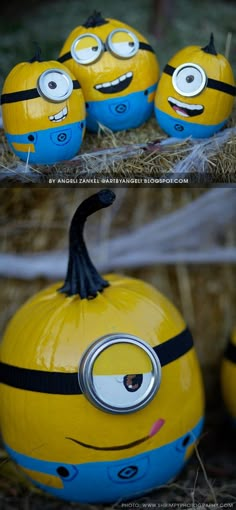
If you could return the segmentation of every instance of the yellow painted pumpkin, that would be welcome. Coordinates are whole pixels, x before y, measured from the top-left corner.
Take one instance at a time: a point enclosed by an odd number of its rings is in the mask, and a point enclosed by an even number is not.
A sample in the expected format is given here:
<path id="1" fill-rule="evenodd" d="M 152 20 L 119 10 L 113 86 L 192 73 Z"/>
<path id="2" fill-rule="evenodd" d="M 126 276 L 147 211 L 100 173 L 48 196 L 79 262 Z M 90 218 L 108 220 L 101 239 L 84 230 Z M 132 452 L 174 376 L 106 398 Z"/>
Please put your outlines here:
<path id="1" fill-rule="evenodd" d="M 202 138 L 211 136 L 224 127 L 233 109 L 235 93 L 235 82 L 232 68 L 228 60 L 216 51 L 212 34 L 209 44 L 203 48 L 199 46 L 188 46 L 181 50 L 173 56 L 165 67 L 161 76 L 155 98 L 155 113 L 158 124 L 168 135 L 184 138 L 190 136 L 194 138 Z"/>
<path id="2" fill-rule="evenodd" d="M 2 342 L 0 356 L 0 393 L 1 427 L 4 445 L 10 456 L 36 485 L 62 499 L 89 503 L 112 502 L 134 497 L 166 483 L 177 476 L 192 452 L 203 427 L 204 397 L 201 374 L 190 331 L 180 313 L 166 297 L 142 280 L 115 274 L 100 276 L 90 260 L 83 238 L 83 229 L 86 218 L 97 210 L 110 205 L 116 197 L 111 190 L 102 190 L 83 201 L 75 213 L 70 228 L 69 264 L 65 281 L 54 284 L 34 296 L 21 307 L 9 323 Z"/>
<path id="3" fill-rule="evenodd" d="M 85 130 L 85 104 L 81 87 L 69 69 L 57 61 L 41 61 L 39 52 L 31 61 L 19 63 L 11 70 L 4 83 L 1 98 L 3 125 L 7 139 L 12 150 L 21 160 L 34 164 L 51 164 L 72 158 L 76 155 L 81 146 Z"/>
<path id="4" fill-rule="evenodd" d="M 159 64 L 152 48 L 144 36 L 133 28 L 120 21 L 109 18 L 105 19 L 96 11 L 84 24 L 75 28 L 67 38 L 60 52 L 58 60 L 66 65 L 73 73 L 81 84 L 85 96 L 87 112 L 87 130 L 96 132 L 100 123 L 114 131 L 135 128 L 143 124 L 153 113 L 154 96 L 159 76 Z"/>

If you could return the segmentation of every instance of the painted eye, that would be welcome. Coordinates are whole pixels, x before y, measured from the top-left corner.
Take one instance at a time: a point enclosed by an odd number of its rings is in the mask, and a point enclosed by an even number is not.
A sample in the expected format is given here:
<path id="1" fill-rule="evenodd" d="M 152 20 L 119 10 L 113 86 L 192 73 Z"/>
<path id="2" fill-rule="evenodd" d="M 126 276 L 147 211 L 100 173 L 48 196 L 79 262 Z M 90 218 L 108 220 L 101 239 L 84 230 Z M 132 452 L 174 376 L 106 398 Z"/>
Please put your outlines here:
<path id="1" fill-rule="evenodd" d="M 79 381 L 82 391 L 91 403 L 103 411 L 120 414 L 130 413 L 138 410 L 147 405 L 157 392 L 161 381 L 161 366 L 158 357 L 153 349 L 147 343 L 140 339 L 131 335 L 121 334 L 106 336 L 96 341 L 84 354 L 81 361 L 79 369 Z"/>
<path id="2" fill-rule="evenodd" d="M 189 97 L 198 95 L 202 91 L 206 85 L 207 78 L 205 73 L 203 69 L 199 66 L 195 64 L 187 63 L 176 68 L 173 74 L 172 78 L 172 82 L 175 89 L 181 95 Z"/>
<path id="3" fill-rule="evenodd" d="M 119 376 L 115 375 L 93 375 L 93 386 L 95 391 L 99 398 L 106 406 L 110 406 L 111 409 L 115 407 L 120 411 L 134 408 L 140 404 L 148 394 L 153 377 L 152 371 L 144 374 L 122 375 L 122 382 L 119 381 Z"/>
<path id="4" fill-rule="evenodd" d="M 58 69 L 50 69 L 41 74 L 38 80 L 38 90 L 41 96 L 53 102 L 61 102 L 68 98 L 71 94 L 73 90 L 73 84 L 72 80 L 68 74 Z"/>
<path id="5" fill-rule="evenodd" d="M 119 29 L 112 31 L 109 35 L 107 40 L 107 44 L 108 48 L 114 56 L 121 58 L 127 59 L 133 57 L 137 52 L 139 48 L 139 42 L 135 34 L 129 30 L 123 29 Z"/>
<path id="6" fill-rule="evenodd" d="M 87 65 L 96 62 L 100 57 L 104 50 L 103 44 L 101 40 L 96 35 L 92 34 L 83 34 L 76 39 L 73 43 L 71 47 L 71 53 L 74 60 L 80 64 Z"/>

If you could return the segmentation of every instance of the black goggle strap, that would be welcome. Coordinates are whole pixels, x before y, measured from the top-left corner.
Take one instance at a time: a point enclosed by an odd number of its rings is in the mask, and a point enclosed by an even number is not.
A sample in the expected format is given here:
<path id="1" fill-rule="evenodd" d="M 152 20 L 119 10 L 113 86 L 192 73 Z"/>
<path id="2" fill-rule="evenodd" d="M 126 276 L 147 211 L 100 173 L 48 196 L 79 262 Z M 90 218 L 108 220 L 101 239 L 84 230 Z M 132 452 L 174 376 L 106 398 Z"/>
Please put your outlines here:
<path id="1" fill-rule="evenodd" d="M 71 52 L 69 51 L 63 55 L 59 57 L 58 56 L 57 62 L 58 60 L 61 64 L 62 63 L 73 58 Z M 153 53 L 155 53 L 153 48 L 148 44 L 144 42 L 139 42 L 139 49 L 152 52 Z M 106 46 L 105 44 L 104 47 L 104 51 L 109 51 Z M 92 61 L 91 64 L 93 63 Z"/>
<path id="2" fill-rule="evenodd" d="M 224 353 L 224 358 L 225 358 L 233 363 L 235 363 L 236 365 L 236 345 L 229 341 L 229 342 Z"/>
<path id="3" fill-rule="evenodd" d="M 236 87 L 231 85 L 224 82 L 223 82 L 209 78 L 207 78 L 206 87 L 220 91 L 228 94 L 234 96 L 236 96 Z M 163 71 L 164 73 L 170 75 L 168 76 L 172 76 L 175 70 L 176 69 L 168 64 L 164 67 Z"/>
<path id="4" fill-rule="evenodd" d="M 8 103 L 13 103 L 26 100 L 34 99 L 40 97 L 41 97 L 39 92 L 38 92 L 37 88 L 32 88 L 34 89 L 30 89 L 22 91 L 14 92 L 10 93 L 2 94 L 1 99 L 1 105 Z M 73 80 L 73 89 L 80 89 L 81 87 L 78 81 L 77 80 Z"/>
<path id="5" fill-rule="evenodd" d="M 20 389 L 36 392 L 52 394 L 75 395 L 82 394 L 82 391 L 79 385 L 78 378 L 78 373 L 46 372 L 47 371 L 33 370 L 14 366 L 0 362 L 0 382 L 9 386 Z M 171 339 L 155 347 L 154 350 L 158 356 L 162 367 L 176 360 L 188 352 L 193 346 L 193 340 L 189 330 L 185 329 L 184 331 Z"/>

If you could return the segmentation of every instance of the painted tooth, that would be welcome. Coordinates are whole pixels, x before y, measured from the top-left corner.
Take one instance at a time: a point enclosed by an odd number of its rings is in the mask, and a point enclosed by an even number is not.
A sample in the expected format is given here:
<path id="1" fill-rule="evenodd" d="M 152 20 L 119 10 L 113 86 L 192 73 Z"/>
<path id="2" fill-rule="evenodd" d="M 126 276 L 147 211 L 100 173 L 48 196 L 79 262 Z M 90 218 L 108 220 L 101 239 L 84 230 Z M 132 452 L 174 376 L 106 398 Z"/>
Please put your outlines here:
<path id="1" fill-rule="evenodd" d="M 114 85 L 117 85 L 119 83 L 119 79 L 115 79 L 115 80 L 111 82 L 113 86 Z"/>
<path id="2" fill-rule="evenodd" d="M 96 89 L 99 89 L 103 87 L 101 86 L 103 85 L 99 84 L 97 86 L 96 84 Z"/>
<path id="3" fill-rule="evenodd" d="M 119 81 L 124 81 L 126 79 L 126 75 L 122 75 L 119 79 Z"/>
<path id="4" fill-rule="evenodd" d="M 128 78 L 132 77 L 132 72 L 128 72 L 127 74 L 126 72 L 126 77 Z"/>
<path id="5" fill-rule="evenodd" d="M 103 82 L 103 87 L 106 87 L 104 88 L 109 87 L 111 86 L 111 83 L 109 82 L 105 82 L 104 84 Z"/>

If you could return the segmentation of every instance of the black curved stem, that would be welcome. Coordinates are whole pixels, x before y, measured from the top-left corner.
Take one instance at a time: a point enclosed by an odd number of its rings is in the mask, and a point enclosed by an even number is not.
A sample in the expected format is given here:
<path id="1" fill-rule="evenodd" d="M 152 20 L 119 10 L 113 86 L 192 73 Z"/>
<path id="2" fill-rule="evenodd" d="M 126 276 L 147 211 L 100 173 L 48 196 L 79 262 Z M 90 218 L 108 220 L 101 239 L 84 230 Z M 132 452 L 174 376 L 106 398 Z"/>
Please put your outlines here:
<path id="1" fill-rule="evenodd" d="M 115 195 L 114 192 L 108 189 L 104 189 L 84 200 L 77 209 L 72 219 L 69 234 L 69 258 L 67 272 L 64 284 L 58 291 L 64 293 L 68 296 L 79 295 L 81 299 L 88 299 L 95 298 L 99 292 L 102 292 L 105 287 L 109 286 L 109 282 L 103 279 L 92 263 L 87 250 L 83 236 L 84 227 L 87 217 L 99 210 L 107 207 L 111 205 L 115 199 Z"/>
<path id="2" fill-rule="evenodd" d="M 35 47 L 35 54 L 33 58 L 28 61 L 31 63 L 35 62 L 39 61 L 38 62 L 42 61 L 41 56 L 41 49 L 36 41 L 34 41 Z"/>
<path id="3" fill-rule="evenodd" d="M 108 21 L 104 18 L 101 15 L 101 13 L 95 10 L 93 14 L 89 16 L 85 22 L 82 26 L 86 28 L 94 28 L 108 23 Z"/>
<path id="4" fill-rule="evenodd" d="M 205 52 L 213 55 L 217 55 L 217 54 L 214 43 L 214 36 L 212 32 L 210 36 L 210 40 L 208 44 L 208 45 L 200 49 Z"/>

